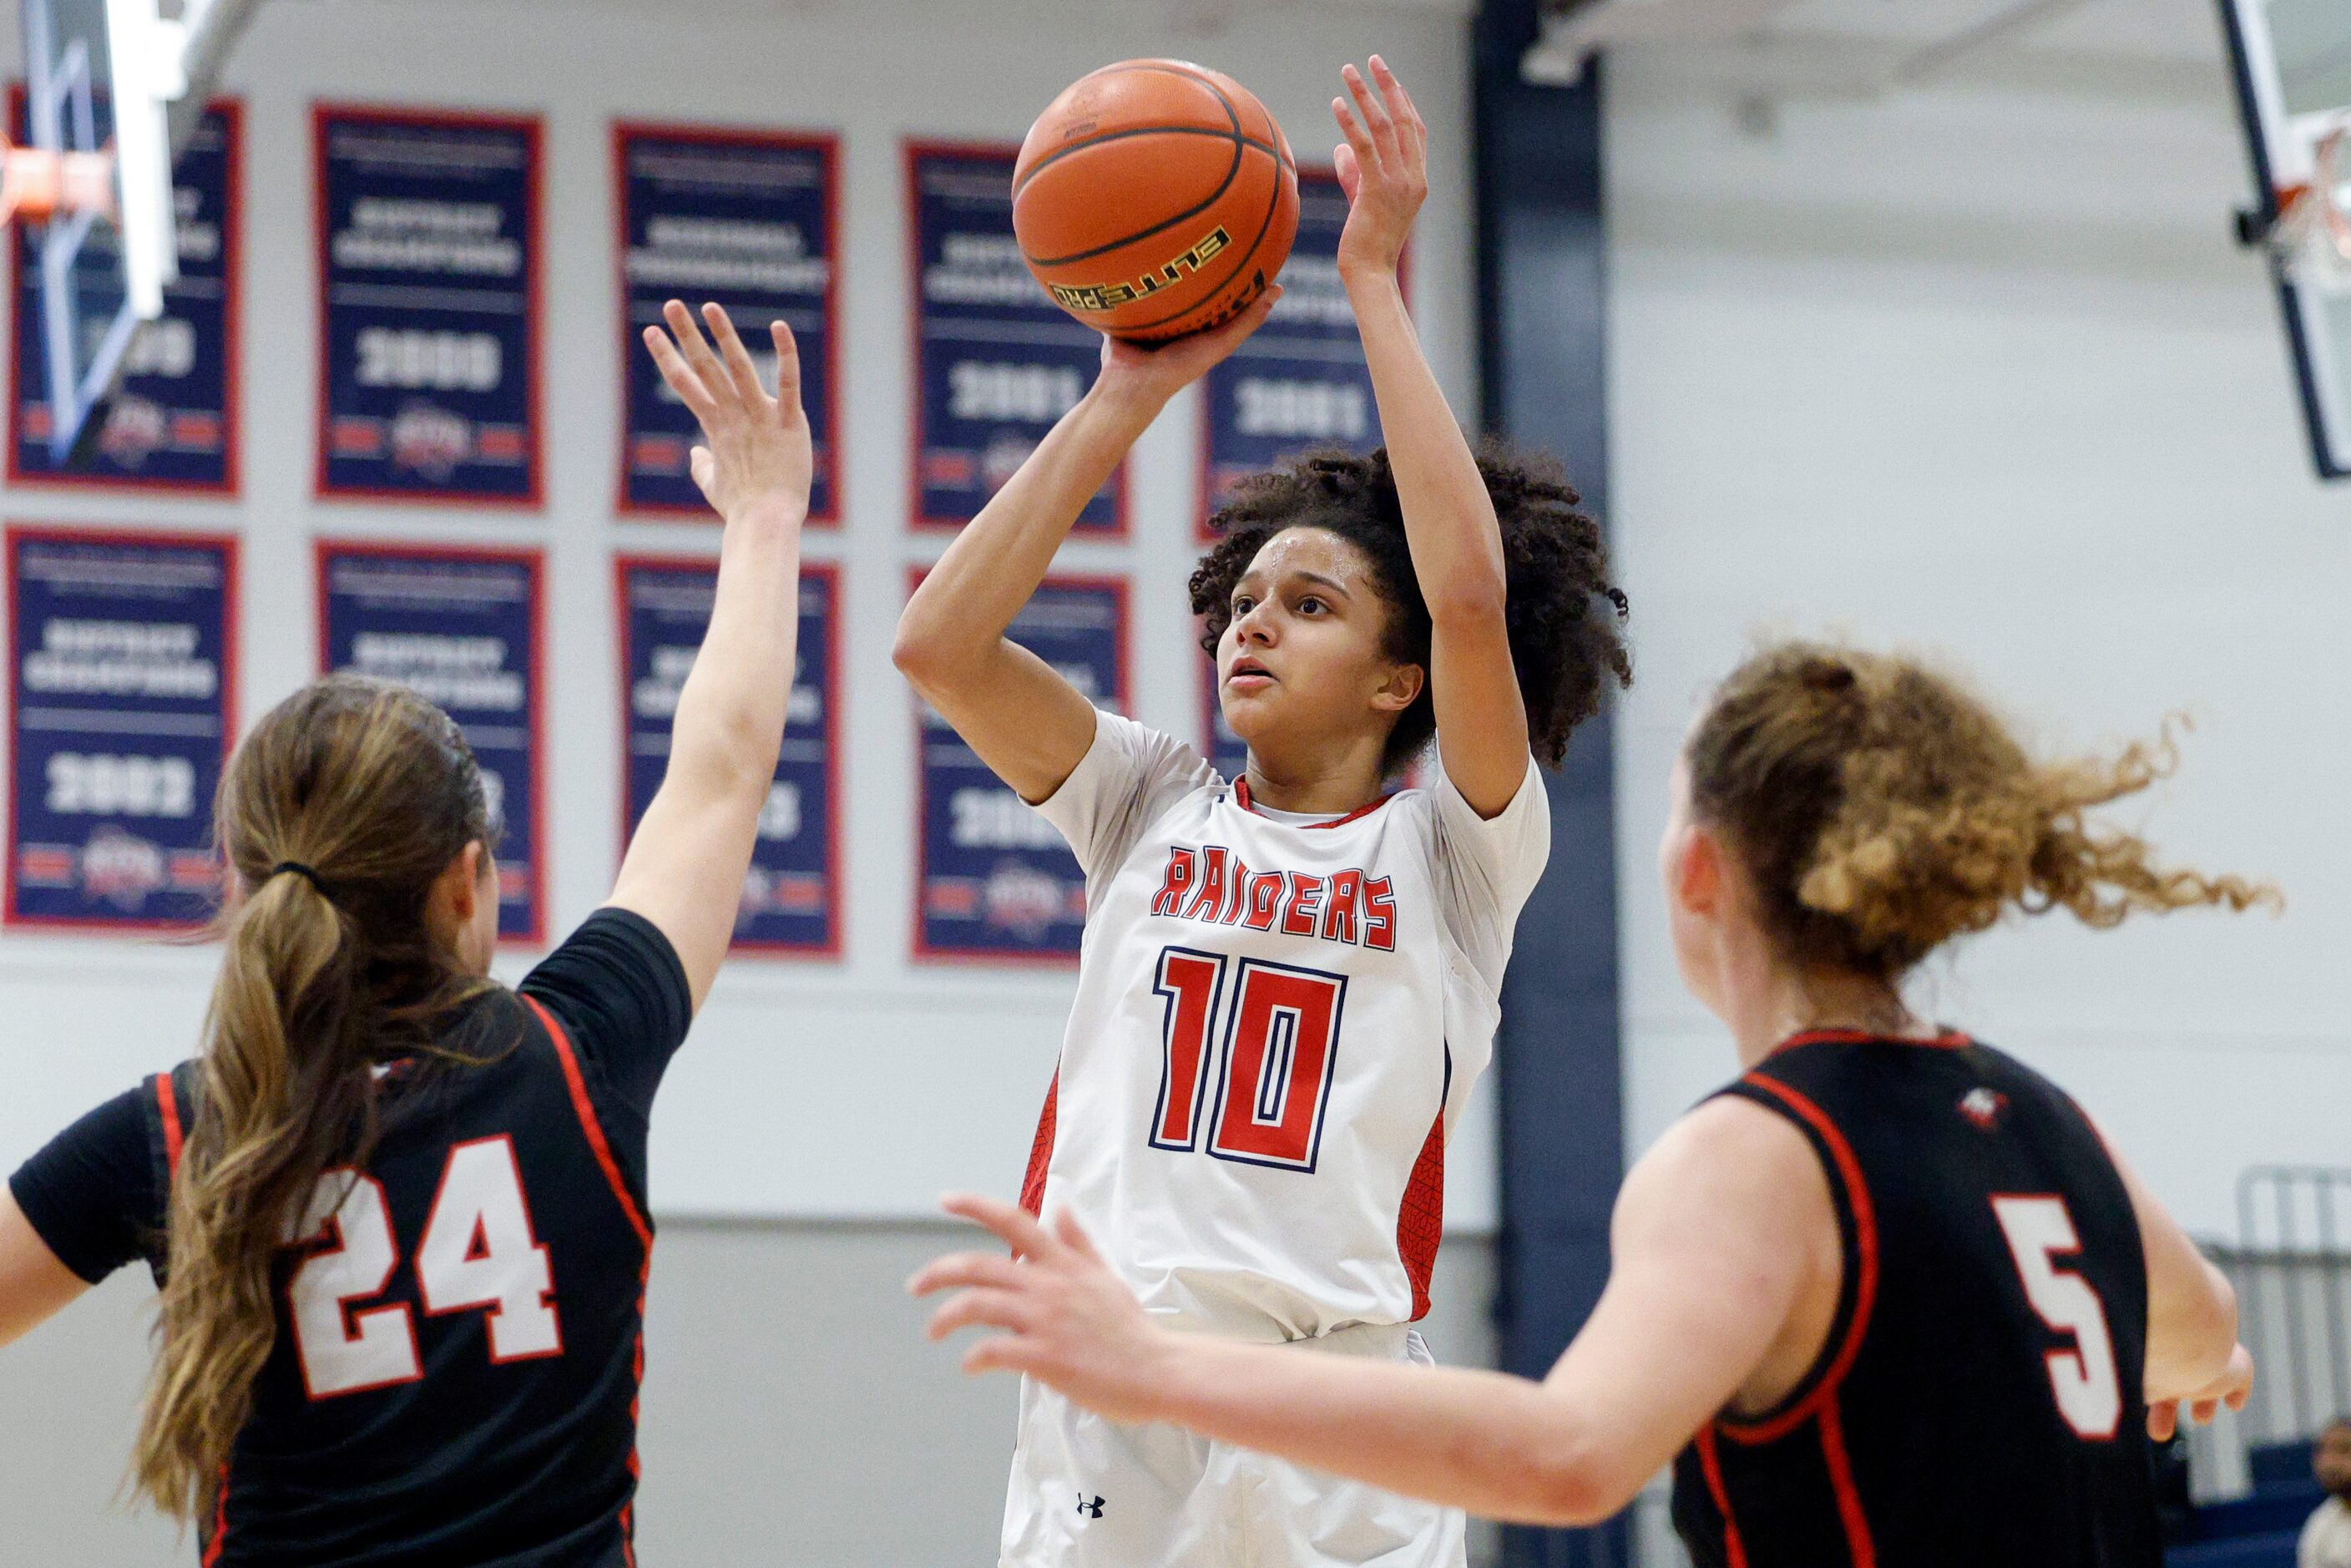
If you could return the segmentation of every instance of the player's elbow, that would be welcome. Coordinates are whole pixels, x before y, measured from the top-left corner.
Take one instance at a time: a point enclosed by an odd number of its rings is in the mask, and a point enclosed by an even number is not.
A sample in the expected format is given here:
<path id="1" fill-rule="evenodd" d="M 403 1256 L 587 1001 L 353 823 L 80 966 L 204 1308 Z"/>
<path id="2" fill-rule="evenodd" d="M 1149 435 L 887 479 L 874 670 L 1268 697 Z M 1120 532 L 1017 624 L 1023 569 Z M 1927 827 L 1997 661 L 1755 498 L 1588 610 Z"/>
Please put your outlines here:
<path id="1" fill-rule="evenodd" d="M 1631 1504 L 1646 1477 L 1628 1475 L 1616 1449 L 1577 1423 L 1545 1423 L 1548 1427 L 1522 1449 L 1525 1492 L 1516 1511 L 1524 1522 L 1557 1527 L 1583 1527 L 1610 1519 Z"/>
<path id="2" fill-rule="evenodd" d="M 919 689 L 929 689 L 942 683 L 956 663 L 957 653 L 954 640 L 946 628 L 917 612 L 919 607 L 910 606 L 898 623 L 891 653 L 895 669 Z"/>

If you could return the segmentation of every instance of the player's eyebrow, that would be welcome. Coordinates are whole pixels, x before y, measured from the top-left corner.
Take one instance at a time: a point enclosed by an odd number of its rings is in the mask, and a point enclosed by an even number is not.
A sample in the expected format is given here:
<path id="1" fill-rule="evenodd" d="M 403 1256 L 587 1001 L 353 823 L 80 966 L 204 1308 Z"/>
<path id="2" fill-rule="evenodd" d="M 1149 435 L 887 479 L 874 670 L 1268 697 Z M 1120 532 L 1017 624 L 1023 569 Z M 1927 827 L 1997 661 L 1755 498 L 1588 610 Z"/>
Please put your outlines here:
<path id="1" fill-rule="evenodd" d="M 1318 585 L 1343 598 L 1353 598 L 1350 591 L 1338 580 L 1316 572 L 1302 570 L 1293 573 L 1297 578 L 1306 582 Z"/>

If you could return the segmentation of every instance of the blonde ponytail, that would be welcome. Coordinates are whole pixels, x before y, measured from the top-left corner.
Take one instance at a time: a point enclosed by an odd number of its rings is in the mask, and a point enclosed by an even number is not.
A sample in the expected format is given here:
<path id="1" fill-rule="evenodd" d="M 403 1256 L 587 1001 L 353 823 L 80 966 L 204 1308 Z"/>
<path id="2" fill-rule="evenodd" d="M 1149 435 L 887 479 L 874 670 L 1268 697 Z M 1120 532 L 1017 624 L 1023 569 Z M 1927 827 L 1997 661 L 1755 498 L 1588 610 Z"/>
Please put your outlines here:
<path id="1" fill-rule="evenodd" d="M 374 1138 L 373 1066 L 402 1051 L 429 1048 L 437 1020 L 484 988 L 429 937 L 423 915 L 430 884 L 469 842 L 496 842 L 477 766 L 448 716 L 402 688 L 344 674 L 305 687 L 266 716 L 231 758 L 216 805 L 217 835 L 245 894 L 222 918 L 225 950 L 204 1026 L 199 1090 L 168 1210 L 168 1263 L 158 1322 L 159 1346 L 131 1466 L 132 1488 L 168 1514 L 201 1519 L 250 1411 L 252 1388 L 275 1343 L 277 1270 L 321 1174 L 338 1165 L 363 1163 Z"/>

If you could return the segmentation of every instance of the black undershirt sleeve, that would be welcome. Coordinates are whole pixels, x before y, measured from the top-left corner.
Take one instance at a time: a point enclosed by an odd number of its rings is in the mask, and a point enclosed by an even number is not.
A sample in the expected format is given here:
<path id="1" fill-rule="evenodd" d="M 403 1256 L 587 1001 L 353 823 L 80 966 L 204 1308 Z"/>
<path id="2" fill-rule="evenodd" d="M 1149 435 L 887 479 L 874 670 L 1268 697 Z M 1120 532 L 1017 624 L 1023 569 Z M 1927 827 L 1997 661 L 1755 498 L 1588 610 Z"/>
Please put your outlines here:
<path id="1" fill-rule="evenodd" d="M 108 1101 L 72 1124 L 21 1166 L 10 1179 L 10 1192 L 33 1228 L 68 1270 L 93 1286 L 127 1263 L 145 1258 L 162 1229 L 165 1196 L 159 1188 L 160 1163 L 153 1149 L 150 1110 L 155 1092 L 151 1082 Z"/>
<path id="2" fill-rule="evenodd" d="M 604 1091 L 639 1117 L 647 1117 L 662 1076 L 692 1024 L 692 999 L 688 982 L 673 946 L 657 927 L 634 912 L 610 906 L 599 909 L 523 980 L 518 990 L 547 1008 L 563 1026 L 588 1070 Z"/>

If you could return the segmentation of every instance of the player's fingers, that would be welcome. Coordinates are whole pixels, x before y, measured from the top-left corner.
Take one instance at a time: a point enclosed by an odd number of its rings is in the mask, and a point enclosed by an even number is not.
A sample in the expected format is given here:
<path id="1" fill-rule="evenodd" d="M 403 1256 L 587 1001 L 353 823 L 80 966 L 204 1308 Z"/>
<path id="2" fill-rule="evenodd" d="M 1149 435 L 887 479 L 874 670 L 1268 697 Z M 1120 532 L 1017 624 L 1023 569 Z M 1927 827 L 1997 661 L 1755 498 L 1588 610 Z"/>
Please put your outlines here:
<path id="1" fill-rule="evenodd" d="M 758 378 L 757 368 L 725 309 L 714 302 L 704 305 L 703 314 L 737 393 L 747 407 L 757 408 L 767 396 Z"/>
<path id="2" fill-rule="evenodd" d="M 951 1288 L 979 1286 L 1017 1290 L 1020 1283 L 1019 1265 L 996 1253 L 961 1252 L 936 1259 L 910 1277 L 907 1287 L 911 1295 L 923 1296 Z"/>
<path id="3" fill-rule="evenodd" d="M 698 418 L 705 417 L 712 407 L 712 399 L 700 379 L 685 361 L 669 335 L 657 326 L 649 326 L 644 330 L 643 339 L 665 382 Z"/>
<path id="4" fill-rule="evenodd" d="M 1378 152 L 1367 131 L 1360 125 L 1343 97 L 1332 99 L 1334 117 L 1357 165 L 1360 177 L 1363 171 L 1378 167 Z"/>
<path id="5" fill-rule="evenodd" d="M 972 1345 L 963 1357 L 962 1367 L 967 1374 L 978 1375 L 993 1371 L 1004 1371 L 1026 1374 L 1032 1372 L 1040 1364 L 1040 1358 L 1031 1353 L 1024 1342 L 1015 1336 L 1000 1335 L 982 1340 Z"/>
<path id="6" fill-rule="evenodd" d="M 976 1223 L 1003 1239 L 1018 1255 L 1042 1258 L 1058 1253 L 1058 1245 L 1029 1213 L 1015 1205 L 977 1194 L 956 1193 L 945 1197 L 941 1207 L 948 1213 Z"/>
<path id="7" fill-rule="evenodd" d="M 681 354 L 705 388 L 714 413 L 721 413 L 737 400 L 730 394 L 731 378 L 709 346 L 697 324 L 682 301 L 673 299 L 664 306 L 664 315 Z"/>
<path id="8" fill-rule="evenodd" d="M 1029 1304 L 1016 1292 L 974 1287 L 953 1296 L 934 1312 L 927 1327 L 928 1337 L 935 1342 L 964 1327 L 987 1326 L 1019 1332 L 1026 1330 L 1030 1322 Z"/>
<path id="9" fill-rule="evenodd" d="M 770 336 L 777 356 L 777 398 L 789 414 L 799 414 L 801 405 L 801 376 L 796 339 L 788 323 L 779 319 L 770 323 Z"/>
<path id="10" fill-rule="evenodd" d="M 2231 1390 L 2225 1397 L 2224 1402 L 2230 1410 L 2241 1410 L 2248 1401 L 2251 1390 L 2250 1385 L 2242 1385 Z"/>
<path id="11" fill-rule="evenodd" d="M 1391 166 L 1401 151 L 1395 122 L 1387 108 L 1353 63 L 1343 68 L 1343 74 L 1356 110 L 1366 127 L 1374 145 L 1378 149 L 1384 164 Z"/>
<path id="12" fill-rule="evenodd" d="M 2177 1406 L 2168 1402 L 2150 1406 L 2147 1410 L 2147 1422 L 2149 1437 L 2158 1441 L 2167 1441 L 2174 1436 L 2177 1428 Z"/>
<path id="13" fill-rule="evenodd" d="M 1374 56 L 1374 61 L 1378 69 L 1385 73 L 1386 84 L 1391 89 L 1393 99 L 1401 104 L 1400 122 L 1409 126 L 1425 148 L 1427 131 L 1426 124 L 1405 84 L 1379 57 Z"/>
<path id="14" fill-rule="evenodd" d="M 1374 54 L 1368 57 L 1373 78 L 1378 88 L 1382 103 L 1388 116 L 1398 131 L 1401 142 L 1410 147 L 1421 128 L 1417 123 L 1418 118 L 1401 82 L 1381 56 Z"/>

